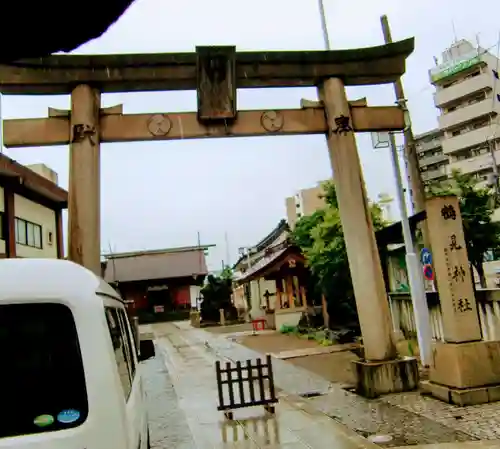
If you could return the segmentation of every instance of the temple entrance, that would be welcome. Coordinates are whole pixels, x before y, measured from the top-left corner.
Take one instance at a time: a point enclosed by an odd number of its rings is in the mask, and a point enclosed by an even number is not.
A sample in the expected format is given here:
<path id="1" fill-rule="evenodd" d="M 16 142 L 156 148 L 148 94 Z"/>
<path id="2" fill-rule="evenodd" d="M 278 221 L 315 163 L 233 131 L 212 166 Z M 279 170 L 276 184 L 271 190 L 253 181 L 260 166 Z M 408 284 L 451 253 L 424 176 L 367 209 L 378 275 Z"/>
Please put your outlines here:
<path id="1" fill-rule="evenodd" d="M 255 52 L 236 52 L 235 47 L 197 47 L 194 53 L 168 54 L 76 56 L 60 55 L 0 67 L 0 89 L 3 94 L 45 95 L 50 94 L 71 94 L 71 111 L 50 109 L 47 118 L 4 120 L 4 146 L 9 147 L 37 146 L 70 144 L 68 259 L 100 274 L 100 143 L 224 137 L 274 136 L 304 134 L 325 134 L 338 198 L 350 267 L 363 337 L 366 359 L 383 363 L 396 357 L 389 308 L 355 139 L 355 132 L 397 131 L 405 128 L 405 112 L 399 106 L 369 107 L 365 99 L 348 102 L 345 86 L 392 83 L 404 73 L 406 59 L 414 48 L 413 38 L 372 48 L 332 51 Z M 198 111 L 186 113 L 124 114 L 121 105 L 101 109 L 101 93 L 159 91 L 162 90 L 197 90 Z M 236 88 L 297 87 L 313 86 L 318 88 L 320 101 L 303 100 L 299 109 L 237 111 Z M 283 294 L 290 304 L 303 306 L 302 294 L 289 275 Z M 372 370 L 372 365 L 363 365 L 360 370 Z"/>

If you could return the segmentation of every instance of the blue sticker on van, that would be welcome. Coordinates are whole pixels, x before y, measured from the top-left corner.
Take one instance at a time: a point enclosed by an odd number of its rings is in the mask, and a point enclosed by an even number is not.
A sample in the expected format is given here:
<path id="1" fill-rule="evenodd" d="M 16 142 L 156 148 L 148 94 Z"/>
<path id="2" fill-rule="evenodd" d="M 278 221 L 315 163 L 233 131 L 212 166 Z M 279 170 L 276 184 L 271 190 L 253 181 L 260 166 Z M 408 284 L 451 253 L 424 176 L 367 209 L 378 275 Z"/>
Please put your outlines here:
<path id="1" fill-rule="evenodd" d="M 80 412 L 76 410 L 72 409 L 62 410 L 57 416 L 57 419 L 60 423 L 65 424 L 69 424 L 74 422 L 78 420 L 80 416 Z"/>

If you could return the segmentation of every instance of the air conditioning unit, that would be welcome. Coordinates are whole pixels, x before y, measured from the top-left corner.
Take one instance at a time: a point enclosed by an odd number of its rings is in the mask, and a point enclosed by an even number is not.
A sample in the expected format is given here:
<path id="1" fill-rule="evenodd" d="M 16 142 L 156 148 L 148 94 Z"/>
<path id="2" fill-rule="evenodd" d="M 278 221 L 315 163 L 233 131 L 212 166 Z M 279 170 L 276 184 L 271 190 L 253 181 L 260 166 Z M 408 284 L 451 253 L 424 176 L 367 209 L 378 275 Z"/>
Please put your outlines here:
<path id="1" fill-rule="evenodd" d="M 491 173 L 487 175 L 487 183 L 488 187 L 494 187 L 497 183 L 497 176 L 495 173 Z"/>

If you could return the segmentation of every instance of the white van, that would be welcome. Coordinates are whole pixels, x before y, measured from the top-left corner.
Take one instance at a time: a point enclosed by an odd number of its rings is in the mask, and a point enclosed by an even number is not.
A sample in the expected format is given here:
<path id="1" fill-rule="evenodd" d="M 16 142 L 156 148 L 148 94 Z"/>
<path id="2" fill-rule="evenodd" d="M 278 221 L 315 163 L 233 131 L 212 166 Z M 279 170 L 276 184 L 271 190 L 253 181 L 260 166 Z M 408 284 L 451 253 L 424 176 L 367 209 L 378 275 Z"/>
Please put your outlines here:
<path id="1" fill-rule="evenodd" d="M 101 279 L 83 267 L 65 260 L 36 259 L 0 259 L 0 448 L 47 449 L 149 449 L 148 426 L 144 393 L 138 362 L 154 356 L 153 341 L 141 341 L 140 356 L 124 305 L 118 293 Z"/>

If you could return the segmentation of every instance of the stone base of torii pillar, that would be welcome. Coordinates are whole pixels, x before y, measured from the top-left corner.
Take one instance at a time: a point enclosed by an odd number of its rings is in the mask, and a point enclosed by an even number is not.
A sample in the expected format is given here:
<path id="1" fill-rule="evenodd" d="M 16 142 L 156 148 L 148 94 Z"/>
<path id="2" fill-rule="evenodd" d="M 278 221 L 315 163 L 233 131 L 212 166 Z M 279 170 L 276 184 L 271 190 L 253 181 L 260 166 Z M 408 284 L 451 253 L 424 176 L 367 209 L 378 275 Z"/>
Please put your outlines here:
<path id="1" fill-rule="evenodd" d="M 404 358 L 378 362 L 362 361 L 353 361 L 356 378 L 356 392 L 364 397 L 372 399 L 384 394 L 396 393 L 415 390 L 419 387 L 419 375 L 418 362 L 415 357 L 404 357 Z"/>

